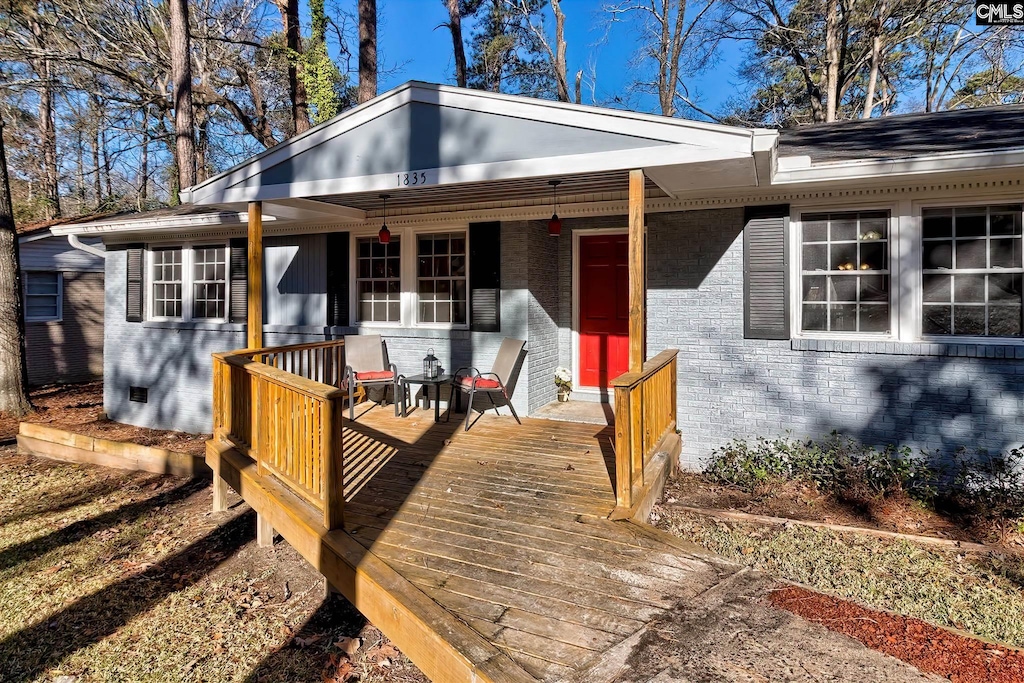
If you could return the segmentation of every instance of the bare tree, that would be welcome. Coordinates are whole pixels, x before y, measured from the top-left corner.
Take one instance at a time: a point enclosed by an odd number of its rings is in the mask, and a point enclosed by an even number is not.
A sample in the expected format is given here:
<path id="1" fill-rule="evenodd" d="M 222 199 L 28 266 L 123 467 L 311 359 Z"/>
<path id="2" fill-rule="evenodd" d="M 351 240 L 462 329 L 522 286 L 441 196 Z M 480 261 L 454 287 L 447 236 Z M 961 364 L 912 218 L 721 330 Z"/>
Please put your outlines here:
<path id="1" fill-rule="evenodd" d="M 706 68 L 717 47 L 718 37 L 708 32 L 705 20 L 714 4 L 714 0 L 692 0 L 669 0 L 632 0 L 604 6 L 612 22 L 632 20 L 638 32 L 640 48 L 636 58 L 639 74 L 649 74 L 653 66 L 653 75 L 639 77 L 632 85 L 634 89 L 656 95 L 661 113 L 666 116 L 677 116 L 680 103 L 712 118 L 711 114 L 702 110 L 688 92 L 686 76 L 695 74 Z"/>
<path id="2" fill-rule="evenodd" d="M 57 135 L 54 117 L 54 93 L 55 77 L 52 60 L 44 55 L 32 61 L 39 85 L 38 90 L 39 99 L 38 110 L 38 131 L 41 147 L 44 190 L 46 199 L 46 218 L 51 219 L 61 215 L 57 153 Z M 45 55 L 49 48 L 48 29 L 45 18 L 40 16 L 34 4 L 27 14 L 33 41 L 33 46 Z"/>
<path id="3" fill-rule="evenodd" d="M 171 69 L 173 79 L 175 134 L 179 191 L 196 183 L 196 168 L 197 163 L 194 134 L 192 87 L 191 46 L 188 4 L 187 0 L 169 0 Z"/>
<path id="4" fill-rule="evenodd" d="M 376 0 L 358 0 L 358 25 L 359 41 L 358 64 L 359 74 L 357 96 L 357 102 L 361 104 L 377 96 L 377 9 Z"/>
<path id="5" fill-rule="evenodd" d="M 4 148 L 3 121 L 0 117 L 0 412 L 5 412 L 20 418 L 31 411 L 32 407 L 27 393 L 27 373 L 24 332 L 24 315 L 21 293 L 19 247 L 15 227 L 7 163 Z"/>
<path id="6" fill-rule="evenodd" d="M 555 26 L 553 46 L 542 26 L 538 25 L 534 20 L 536 9 L 526 0 L 511 0 L 515 10 L 533 34 L 536 43 L 546 55 L 550 66 L 551 75 L 554 81 L 556 90 L 556 96 L 559 101 L 571 102 L 567 76 L 565 28 L 565 22 L 566 18 L 561 6 L 560 0 L 550 0 L 550 4 L 555 21 Z M 578 78 L 582 77 L 577 73 Z"/>

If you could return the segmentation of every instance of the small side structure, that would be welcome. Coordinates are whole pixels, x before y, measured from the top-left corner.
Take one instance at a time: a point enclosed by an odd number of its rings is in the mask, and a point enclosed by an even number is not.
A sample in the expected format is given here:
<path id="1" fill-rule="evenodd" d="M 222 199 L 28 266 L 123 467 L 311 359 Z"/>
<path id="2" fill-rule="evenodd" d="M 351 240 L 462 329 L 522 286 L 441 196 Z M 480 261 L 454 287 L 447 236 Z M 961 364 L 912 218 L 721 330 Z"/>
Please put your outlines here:
<path id="1" fill-rule="evenodd" d="M 48 226 L 19 230 L 19 244 L 26 326 L 27 365 L 29 384 L 33 386 L 87 381 L 101 378 L 103 374 L 104 308 L 104 259 L 99 254 L 73 247 L 65 236 L 53 236 Z M 86 246 L 99 251 L 103 250 L 102 241 L 94 238 L 82 241 Z"/>

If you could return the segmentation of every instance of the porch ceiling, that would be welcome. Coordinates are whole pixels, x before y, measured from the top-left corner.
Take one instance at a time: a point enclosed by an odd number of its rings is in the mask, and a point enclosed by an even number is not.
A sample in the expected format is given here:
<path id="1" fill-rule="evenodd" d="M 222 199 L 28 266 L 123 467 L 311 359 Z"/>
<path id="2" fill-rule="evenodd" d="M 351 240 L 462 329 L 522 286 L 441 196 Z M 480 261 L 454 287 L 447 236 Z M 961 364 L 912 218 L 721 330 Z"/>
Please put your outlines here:
<path id="1" fill-rule="evenodd" d="M 529 203 L 550 202 L 552 198 L 551 177 L 532 178 L 401 189 L 391 191 L 387 203 L 388 213 L 405 213 L 441 207 L 460 207 L 468 205 L 486 207 L 506 205 L 510 202 L 525 202 Z M 559 177 L 558 200 L 560 205 L 601 194 L 602 199 L 623 198 L 628 194 L 628 171 L 613 171 L 600 173 Z M 382 204 L 379 191 L 317 197 L 315 201 L 362 210 L 371 215 L 380 214 Z M 648 177 L 646 181 L 646 193 L 649 198 L 660 198 L 670 196 Z"/>

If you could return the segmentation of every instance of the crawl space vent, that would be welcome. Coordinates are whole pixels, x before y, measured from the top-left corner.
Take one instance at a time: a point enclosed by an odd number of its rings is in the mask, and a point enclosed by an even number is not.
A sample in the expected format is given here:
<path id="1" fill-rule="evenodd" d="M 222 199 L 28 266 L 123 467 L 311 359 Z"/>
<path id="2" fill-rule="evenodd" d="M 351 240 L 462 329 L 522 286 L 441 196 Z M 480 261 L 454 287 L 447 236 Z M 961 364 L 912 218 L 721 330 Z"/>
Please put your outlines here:
<path id="1" fill-rule="evenodd" d="M 129 389 L 129 399 L 131 402 L 148 403 L 148 388 L 131 386 Z"/>

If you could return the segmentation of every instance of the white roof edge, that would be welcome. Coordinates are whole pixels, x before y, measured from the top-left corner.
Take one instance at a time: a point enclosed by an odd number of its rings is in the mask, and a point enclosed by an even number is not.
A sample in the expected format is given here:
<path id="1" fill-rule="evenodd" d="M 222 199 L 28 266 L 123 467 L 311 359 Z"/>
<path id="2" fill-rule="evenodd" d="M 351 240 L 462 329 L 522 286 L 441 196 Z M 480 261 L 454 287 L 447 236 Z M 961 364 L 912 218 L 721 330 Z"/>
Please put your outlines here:
<path id="1" fill-rule="evenodd" d="M 889 159 L 862 159 L 806 164 L 808 157 L 796 156 L 780 157 L 777 171 L 772 179 L 772 185 L 779 185 L 806 182 L 821 182 L 867 178 L 889 175 L 905 175 L 994 169 L 1012 167 L 1024 167 L 1024 147 L 978 152 L 958 152 Z"/>
<path id="2" fill-rule="evenodd" d="M 247 214 L 243 212 L 224 212 L 187 216 L 169 216 L 133 219 L 90 221 L 51 228 L 54 235 L 82 235 L 127 232 L 141 232 L 157 230 L 185 229 L 199 227 L 217 227 L 227 225 L 243 225 L 247 223 Z M 263 221 L 273 221 L 276 217 L 264 215 Z"/>
<path id="3" fill-rule="evenodd" d="M 471 103 L 501 103 L 505 108 L 487 112 L 522 118 L 524 110 L 531 109 L 562 112 L 563 117 L 543 120 L 558 124 L 587 127 L 569 119 L 575 115 L 592 119 L 653 126 L 673 133 L 663 138 L 666 142 L 687 143 L 682 139 L 675 139 L 685 130 L 735 138 L 728 146 L 737 150 L 753 151 L 755 139 L 770 140 L 773 145 L 778 133 L 772 130 L 745 128 L 586 105 L 460 88 L 452 86 L 414 81 L 409 81 L 248 159 L 202 182 L 182 190 L 180 196 L 183 203 L 194 203 L 197 197 L 210 194 L 201 190 L 224 185 L 229 187 L 267 168 L 314 147 L 385 113 L 384 103 L 390 102 L 390 109 L 414 102 L 469 108 Z M 606 126 L 610 131 L 632 136 L 658 139 L 642 131 Z M 245 174 L 245 169 L 255 167 L 255 171 Z M 256 163 L 265 160 L 266 164 Z"/>

